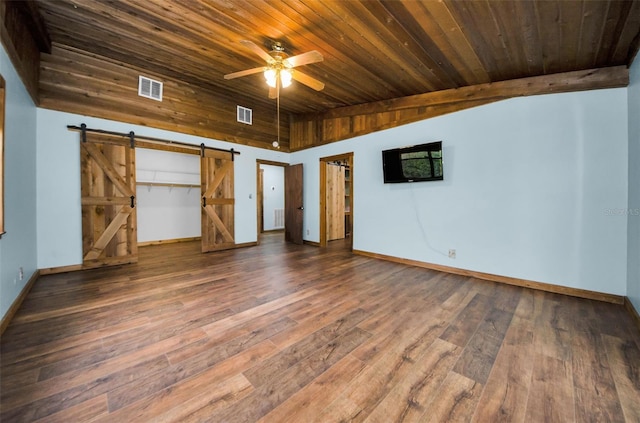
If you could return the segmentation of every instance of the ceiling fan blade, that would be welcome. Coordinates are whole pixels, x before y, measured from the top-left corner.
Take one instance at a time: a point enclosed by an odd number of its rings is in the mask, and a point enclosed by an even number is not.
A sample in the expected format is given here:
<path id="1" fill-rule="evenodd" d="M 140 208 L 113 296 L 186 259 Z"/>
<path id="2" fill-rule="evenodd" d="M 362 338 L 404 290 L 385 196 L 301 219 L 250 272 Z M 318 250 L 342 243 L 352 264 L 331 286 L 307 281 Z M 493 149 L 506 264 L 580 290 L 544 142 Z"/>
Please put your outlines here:
<path id="1" fill-rule="evenodd" d="M 288 67 L 294 67 L 323 61 L 324 59 L 321 53 L 315 50 L 287 58 L 282 62 Z"/>
<path id="2" fill-rule="evenodd" d="M 259 68 L 254 68 L 236 72 L 224 75 L 224 79 L 228 80 L 249 75 L 251 75 L 257 73 L 262 72 L 267 69 L 264 67 L 257 67 Z"/>
<path id="3" fill-rule="evenodd" d="M 277 97 L 277 89 L 274 87 L 269 87 L 269 99 L 276 99 Z"/>
<path id="4" fill-rule="evenodd" d="M 274 62 L 274 60 L 272 56 L 267 52 L 254 43 L 248 40 L 241 40 L 240 43 L 251 50 L 259 56 L 268 63 L 270 64 Z"/>
<path id="5" fill-rule="evenodd" d="M 292 77 L 299 82 L 317 91 L 321 91 L 325 86 L 325 84 L 318 80 L 308 75 L 297 70 L 292 71 Z"/>

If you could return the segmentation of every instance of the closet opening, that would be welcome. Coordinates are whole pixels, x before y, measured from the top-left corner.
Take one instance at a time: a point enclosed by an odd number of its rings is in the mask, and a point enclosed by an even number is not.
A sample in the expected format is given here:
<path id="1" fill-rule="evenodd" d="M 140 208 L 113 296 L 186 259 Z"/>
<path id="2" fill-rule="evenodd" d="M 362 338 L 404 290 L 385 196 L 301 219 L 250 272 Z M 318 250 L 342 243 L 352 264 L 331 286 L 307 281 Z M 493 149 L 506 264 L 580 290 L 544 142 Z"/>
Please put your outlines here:
<path id="1" fill-rule="evenodd" d="M 332 246 L 343 247 L 353 251 L 353 230 L 354 226 L 353 213 L 353 152 L 320 159 L 320 246 Z"/>

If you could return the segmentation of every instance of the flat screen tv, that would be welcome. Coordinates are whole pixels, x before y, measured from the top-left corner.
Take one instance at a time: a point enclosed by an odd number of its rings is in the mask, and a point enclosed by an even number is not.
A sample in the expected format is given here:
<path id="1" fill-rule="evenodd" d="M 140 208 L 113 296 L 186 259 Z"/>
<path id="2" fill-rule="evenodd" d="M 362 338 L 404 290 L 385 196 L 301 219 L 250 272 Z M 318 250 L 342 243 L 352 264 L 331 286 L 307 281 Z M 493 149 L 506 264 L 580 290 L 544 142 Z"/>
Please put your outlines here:
<path id="1" fill-rule="evenodd" d="M 382 151 L 383 165 L 384 183 L 397 183 L 427 181 L 443 180 L 442 142 L 438 141 L 424 144 L 393 149 Z"/>

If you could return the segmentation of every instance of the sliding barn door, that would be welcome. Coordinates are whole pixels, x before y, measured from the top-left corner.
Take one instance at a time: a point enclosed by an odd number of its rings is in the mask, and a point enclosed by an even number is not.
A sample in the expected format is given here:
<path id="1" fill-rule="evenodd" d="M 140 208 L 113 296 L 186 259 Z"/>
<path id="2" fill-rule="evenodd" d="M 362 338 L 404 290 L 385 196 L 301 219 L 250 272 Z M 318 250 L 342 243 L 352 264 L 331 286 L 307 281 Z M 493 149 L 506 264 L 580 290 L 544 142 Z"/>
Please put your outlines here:
<path id="1" fill-rule="evenodd" d="M 233 153 L 210 150 L 204 150 L 201 159 L 202 207 L 202 232 L 201 236 L 202 244 L 202 252 L 206 252 L 231 248 L 235 247 L 234 232 L 234 168 Z"/>
<path id="2" fill-rule="evenodd" d="M 80 143 L 81 161 L 81 172 L 83 267 L 89 268 L 137 262 L 137 239 L 135 197 L 135 150 L 130 147 L 129 141 L 118 137 L 87 133 L 84 141 Z"/>

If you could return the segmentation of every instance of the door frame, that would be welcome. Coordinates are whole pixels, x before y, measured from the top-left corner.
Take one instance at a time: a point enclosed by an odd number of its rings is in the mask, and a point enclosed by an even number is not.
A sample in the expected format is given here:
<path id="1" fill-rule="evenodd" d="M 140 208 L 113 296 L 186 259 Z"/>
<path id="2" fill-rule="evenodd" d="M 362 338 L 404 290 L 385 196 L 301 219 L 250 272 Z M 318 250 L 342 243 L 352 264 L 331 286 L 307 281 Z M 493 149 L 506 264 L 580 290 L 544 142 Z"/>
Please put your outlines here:
<path id="1" fill-rule="evenodd" d="M 257 215 L 256 224 L 256 240 L 258 246 L 260 244 L 261 226 L 260 219 L 263 218 L 262 214 L 260 198 L 264 198 L 264 194 L 262 185 L 260 182 L 260 166 L 261 164 L 286 168 L 291 165 L 288 163 L 280 162 L 260 159 L 256 159 L 256 217 Z"/>
<path id="2" fill-rule="evenodd" d="M 320 247 L 327 247 L 327 223 L 326 218 L 327 206 L 326 202 L 327 180 L 327 169 L 326 167 L 329 162 L 340 161 L 345 161 L 349 164 L 350 174 L 349 185 L 350 197 L 351 231 L 349 238 L 349 245 L 350 251 L 353 251 L 354 226 L 354 196 L 353 185 L 354 167 L 353 162 L 354 152 L 349 152 L 336 155 L 320 158 L 320 213 Z"/>

